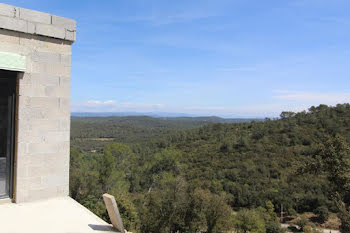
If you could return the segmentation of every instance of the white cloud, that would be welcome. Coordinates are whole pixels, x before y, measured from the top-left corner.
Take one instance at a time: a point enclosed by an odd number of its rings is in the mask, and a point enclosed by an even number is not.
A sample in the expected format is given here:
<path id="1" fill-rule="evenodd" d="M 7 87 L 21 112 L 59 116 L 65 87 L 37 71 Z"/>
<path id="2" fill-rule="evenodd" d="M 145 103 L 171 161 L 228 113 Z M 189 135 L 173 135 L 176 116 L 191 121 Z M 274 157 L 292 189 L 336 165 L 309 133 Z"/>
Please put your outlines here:
<path id="1" fill-rule="evenodd" d="M 335 105 L 339 103 L 343 103 L 350 102 L 350 93 L 345 92 L 341 93 L 300 92 L 300 91 L 281 90 L 273 90 L 272 100 L 265 103 L 258 104 L 252 103 L 248 103 L 244 105 L 228 106 L 205 106 L 201 105 L 197 106 L 177 106 L 173 105 L 171 106 L 158 103 L 144 103 L 126 102 L 120 103 L 114 100 L 90 100 L 83 103 L 72 103 L 72 112 L 144 112 L 158 112 L 181 113 L 205 116 L 212 115 L 227 117 L 277 117 L 283 111 L 291 111 L 298 112 L 306 110 L 312 106 L 317 106 L 320 104 Z"/>
<path id="2" fill-rule="evenodd" d="M 273 91 L 278 95 L 274 95 L 273 98 L 286 101 L 290 101 L 308 103 L 317 104 L 334 104 L 339 103 L 350 102 L 350 93 L 345 92 L 341 93 L 325 93 L 311 92 L 307 92 L 287 91 L 279 90 L 277 91 Z"/>
<path id="3" fill-rule="evenodd" d="M 137 16 L 129 16 L 118 18 L 109 18 L 104 17 L 103 20 L 111 22 L 128 22 L 132 23 L 137 22 L 144 22 L 149 23 L 154 26 L 160 26 L 178 23 L 183 23 L 188 22 L 215 17 L 219 14 L 212 9 L 199 9 L 186 9 L 174 12 L 166 11 L 160 10 L 162 11 L 152 12 L 152 14 Z"/>
<path id="4" fill-rule="evenodd" d="M 95 106 L 108 105 L 112 105 L 116 104 L 116 101 L 110 100 L 104 101 L 94 100 L 90 100 L 85 103 L 83 104 L 86 106 Z"/>
<path id="5" fill-rule="evenodd" d="M 104 104 L 109 105 L 117 104 L 116 101 L 110 100 L 108 100 L 104 102 Z"/>
<path id="6" fill-rule="evenodd" d="M 149 112 L 159 112 L 178 113 L 191 114 L 201 116 L 212 116 L 212 115 L 224 117 L 276 117 L 283 111 L 300 111 L 305 110 L 311 106 L 306 105 L 277 103 L 269 104 L 250 104 L 239 106 L 166 106 L 162 104 L 142 103 L 121 103 L 111 100 L 104 101 L 96 100 L 91 100 L 83 103 L 73 103 L 71 108 L 72 112 L 140 112 L 144 113 Z"/>
<path id="7" fill-rule="evenodd" d="M 143 103 L 134 103 L 130 102 L 118 103 L 117 101 L 113 100 L 108 100 L 104 101 L 98 100 L 91 100 L 81 103 L 73 103 L 70 109 L 74 112 L 124 112 L 131 111 L 140 112 L 157 111 L 161 110 L 164 106 L 163 104 Z"/>

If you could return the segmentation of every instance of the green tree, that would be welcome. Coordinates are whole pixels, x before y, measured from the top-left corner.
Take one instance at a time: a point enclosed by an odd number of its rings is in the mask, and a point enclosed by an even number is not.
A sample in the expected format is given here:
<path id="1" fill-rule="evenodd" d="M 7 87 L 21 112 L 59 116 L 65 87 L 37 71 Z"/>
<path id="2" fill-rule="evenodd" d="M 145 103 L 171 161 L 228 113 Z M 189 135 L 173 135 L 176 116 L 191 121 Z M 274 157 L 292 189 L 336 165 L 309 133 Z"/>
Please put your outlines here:
<path id="1" fill-rule="evenodd" d="M 269 200 L 265 202 L 266 209 L 264 208 L 258 208 L 258 210 L 263 217 L 265 221 L 266 233 L 280 233 L 283 231 L 278 220 L 277 215 L 275 212 L 275 209 L 273 203 Z"/>
<path id="2" fill-rule="evenodd" d="M 134 159 L 135 155 L 130 147 L 124 144 L 120 143 L 110 143 L 112 144 L 108 144 L 104 149 L 104 154 L 108 154 L 109 156 L 113 156 L 115 159 L 114 164 L 115 162 L 115 167 L 121 168 L 125 168 L 126 169 L 130 167 L 130 161 Z"/>
<path id="3" fill-rule="evenodd" d="M 197 189 L 194 195 L 195 201 L 195 205 L 198 211 L 202 217 L 202 222 L 205 224 L 207 233 L 214 233 L 218 232 L 227 231 L 231 229 L 232 214 L 232 210 L 230 206 L 226 203 L 226 199 L 225 195 L 221 194 L 214 194 L 207 190 Z"/>
<path id="4" fill-rule="evenodd" d="M 104 153 L 99 158 L 98 164 L 99 164 L 98 168 L 99 172 L 99 183 L 101 184 L 102 188 L 102 192 L 106 192 L 107 193 L 110 191 L 112 184 L 109 182 L 111 178 L 113 172 L 115 168 L 115 158 L 112 153 L 111 153 L 108 151 L 104 151 Z"/>
<path id="5" fill-rule="evenodd" d="M 296 115 L 296 113 L 292 112 L 287 112 L 285 111 L 280 114 L 281 119 L 285 119 L 290 118 Z"/>
<path id="6" fill-rule="evenodd" d="M 147 193 L 142 206 L 141 222 L 142 222 L 141 228 L 142 232 L 149 233 L 153 233 L 158 232 L 162 233 L 173 232 L 184 232 L 186 227 L 185 220 L 188 207 L 187 182 L 181 177 L 175 177 L 170 173 L 163 174 L 156 187 Z"/>
<path id="7" fill-rule="evenodd" d="M 265 233 L 266 231 L 265 222 L 262 216 L 255 210 L 253 210 L 243 209 L 238 212 L 234 219 L 234 226 L 237 232 L 242 233 Z"/>
<path id="8" fill-rule="evenodd" d="M 77 201 L 81 202 L 90 195 L 99 196 L 99 191 L 101 187 L 99 181 L 99 171 L 97 170 L 98 164 L 93 157 L 81 153 L 77 150 L 71 150 L 70 163 L 70 195 Z"/>
<path id="9" fill-rule="evenodd" d="M 341 231 L 344 233 L 350 233 L 350 210 L 349 212 L 350 204 L 350 148 L 345 139 L 339 136 L 335 137 L 328 137 L 328 140 L 324 144 L 321 149 L 320 158 L 321 156 L 321 167 L 326 174 L 332 185 L 332 189 L 334 193 L 333 196 L 337 204 L 339 211 L 339 216 L 341 220 Z"/>
<path id="10" fill-rule="evenodd" d="M 134 201 L 134 197 L 128 193 L 119 193 L 119 192 L 115 194 L 112 192 L 116 199 L 122 220 L 123 220 L 124 227 L 129 231 L 134 232 L 139 232 L 140 228 L 140 223 L 139 214 L 137 209 L 133 201 Z"/>

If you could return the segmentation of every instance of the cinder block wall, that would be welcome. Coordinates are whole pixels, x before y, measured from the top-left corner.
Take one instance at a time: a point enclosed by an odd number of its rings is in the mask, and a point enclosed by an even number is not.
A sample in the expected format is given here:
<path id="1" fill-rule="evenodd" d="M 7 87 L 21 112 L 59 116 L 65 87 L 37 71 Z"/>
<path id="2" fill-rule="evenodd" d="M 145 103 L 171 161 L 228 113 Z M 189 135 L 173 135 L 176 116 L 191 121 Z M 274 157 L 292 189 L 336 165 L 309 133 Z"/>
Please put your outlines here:
<path id="1" fill-rule="evenodd" d="M 26 72 L 19 77 L 18 93 L 17 162 L 15 169 L 15 199 L 17 203 L 68 195 L 69 189 L 69 162 L 70 118 L 70 84 L 71 62 L 71 46 L 75 39 L 75 21 L 45 13 L 25 9 L 7 5 L 0 3 L 0 52 L 7 52 L 19 54 L 26 57 Z"/>

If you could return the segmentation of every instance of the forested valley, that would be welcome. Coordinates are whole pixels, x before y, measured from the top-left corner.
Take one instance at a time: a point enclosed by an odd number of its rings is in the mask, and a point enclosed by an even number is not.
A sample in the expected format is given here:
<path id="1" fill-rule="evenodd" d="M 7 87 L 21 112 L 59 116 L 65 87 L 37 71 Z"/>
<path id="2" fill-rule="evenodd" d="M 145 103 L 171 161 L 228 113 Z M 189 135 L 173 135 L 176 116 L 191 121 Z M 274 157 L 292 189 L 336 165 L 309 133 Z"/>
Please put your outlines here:
<path id="1" fill-rule="evenodd" d="M 350 232 L 350 216 L 349 212 L 350 200 L 350 104 L 340 104 L 334 107 L 321 105 L 300 113 L 282 112 L 280 118 L 236 123 L 218 123 L 202 121 L 168 123 L 156 118 L 150 118 L 136 124 L 134 118 L 119 120 L 111 118 L 96 118 L 72 119 L 70 183 L 70 196 L 107 221 L 109 221 L 102 199 L 102 194 L 107 192 L 115 196 L 125 225 L 129 231 L 146 233 L 205 232 L 250 232 L 273 233 L 284 232 L 279 222 L 294 222 L 300 232 L 316 232 L 318 227 L 339 229 L 343 232 Z"/>
<path id="2" fill-rule="evenodd" d="M 256 121 L 260 121 L 263 119 L 252 119 L 242 118 L 228 119 L 216 117 L 160 117 L 158 118 L 146 116 L 134 116 L 90 117 L 77 117 L 73 116 L 72 119 L 71 142 L 73 147 L 78 148 L 83 151 L 92 152 L 90 151 L 102 152 L 105 146 L 106 145 L 112 142 L 131 144 L 150 141 L 148 140 L 161 137 L 171 134 L 173 132 L 187 129 L 196 128 L 212 123 L 238 123 Z"/>

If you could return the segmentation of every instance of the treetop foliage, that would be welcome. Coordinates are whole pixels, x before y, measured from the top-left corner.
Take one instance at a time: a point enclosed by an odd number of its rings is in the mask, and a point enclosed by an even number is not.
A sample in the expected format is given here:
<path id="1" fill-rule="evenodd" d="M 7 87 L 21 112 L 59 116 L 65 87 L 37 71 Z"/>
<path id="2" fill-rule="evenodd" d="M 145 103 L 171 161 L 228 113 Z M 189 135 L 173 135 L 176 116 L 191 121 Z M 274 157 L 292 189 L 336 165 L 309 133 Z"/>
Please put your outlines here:
<path id="1" fill-rule="evenodd" d="M 300 113 L 282 112 L 280 119 L 239 123 L 211 123 L 198 127 L 167 131 L 166 133 L 142 140 L 137 139 L 140 135 L 134 136 L 135 131 L 128 131 L 129 125 L 120 126 L 122 130 L 116 134 L 115 141 L 106 143 L 105 147 L 95 153 L 89 153 L 77 144 L 72 145 L 79 148 L 71 150 L 71 196 L 103 218 L 108 219 L 101 201 L 101 195 L 106 191 L 116 196 L 121 203 L 121 213 L 127 229 L 145 233 L 158 232 L 194 232 L 198 231 L 215 232 L 223 232 L 234 228 L 239 232 L 249 232 L 276 233 L 281 231 L 277 219 L 277 214 L 283 205 L 286 215 L 305 212 L 314 212 L 325 222 L 329 212 L 340 213 L 343 206 L 343 219 L 350 219 L 347 213 L 349 207 L 350 187 L 350 161 L 349 157 L 350 123 L 350 104 L 340 104 L 334 107 L 321 105 Z M 88 122 L 97 125 L 102 129 L 109 127 L 108 123 Z M 73 137 L 87 137 L 78 128 Z M 134 139 L 127 142 L 120 140 L 121 134 Z"/>

